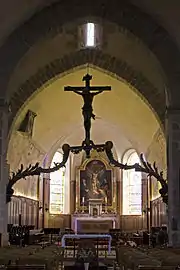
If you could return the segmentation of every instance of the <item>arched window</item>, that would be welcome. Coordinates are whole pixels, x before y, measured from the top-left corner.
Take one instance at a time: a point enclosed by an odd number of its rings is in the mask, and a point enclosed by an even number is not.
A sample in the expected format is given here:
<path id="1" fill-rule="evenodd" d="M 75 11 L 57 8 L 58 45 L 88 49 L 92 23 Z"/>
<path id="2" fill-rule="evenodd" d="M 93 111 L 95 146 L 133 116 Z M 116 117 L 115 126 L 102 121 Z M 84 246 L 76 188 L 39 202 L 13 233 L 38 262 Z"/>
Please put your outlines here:
<path id="1" fill-rule="evenodd" d="M 69 188 L 68 182 L 66 178 L 67 174 L 67 170 L 64 167 L 59 170 L 50 174 L 50 214 L 64 214 L 68 212 L 69 203 L 68 202 L 69 196 L 69 192 L 68 188 Z M 52 168 L 54 165 L 54 163 L 58 163 L 61 162 L 63 157 L 61 153 L 60 152 L 56 152 L 54 156 L 52 161 L 51 166 Z"/>
<path id="2" fill-rule="evenodd" d="M 86 41 L 85 46 L 88 47 L 94 47 L 95 45 L 95 24 L 93 23 L 87 23 L 86 26 L 86 38 L 85 43 Z"/>
<path id="3" fill-rule="evenodd" d="M 78 27 L 79 34 L 78 45 L 79 43 L 79 48 L 93 48 L 98 47 L 101 45 L 102 41 L 102 27 L 98 24 L 92 22 L 88 22 L 88 23 L 82 25 Z"/>
<path id="4" fill-rule="evenodd" d="M 123 215 L 141 215 L 142 213 L 142 176 L 141 172 L 137 172 L 133 169 L 131 170 L 124 170 L 123 173 Z M 128 165 L 132 165 L 136 163 L 140 163 L 139 157 L 136 151 L 132 149 L 126 152 L 123 159 L 123 164 L 127 163 Z"/>

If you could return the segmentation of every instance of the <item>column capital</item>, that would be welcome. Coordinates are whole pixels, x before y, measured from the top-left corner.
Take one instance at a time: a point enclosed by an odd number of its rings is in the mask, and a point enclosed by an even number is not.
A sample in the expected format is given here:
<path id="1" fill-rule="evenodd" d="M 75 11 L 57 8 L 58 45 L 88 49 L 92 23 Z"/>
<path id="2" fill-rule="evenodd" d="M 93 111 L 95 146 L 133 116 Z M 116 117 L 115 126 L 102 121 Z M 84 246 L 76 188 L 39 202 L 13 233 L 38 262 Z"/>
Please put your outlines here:
<path id="1" fill-rule="evenodd" d="M 166 113 L 165 111 L 166 115 L 171 114 L 176 114 L 174 115 L 179 114 L 180 114 L 180 107 L 176 107 L 171 106 L 167 107 L 166 108 Z"/>
<path id="2" fill-rule="evenodd" d="M 10 113 L 11 111 L 11 107 L 10 103 L 7 102 L 4 98 L 0 98 L 0 111 L 3 112 L 1 111 Z"/>

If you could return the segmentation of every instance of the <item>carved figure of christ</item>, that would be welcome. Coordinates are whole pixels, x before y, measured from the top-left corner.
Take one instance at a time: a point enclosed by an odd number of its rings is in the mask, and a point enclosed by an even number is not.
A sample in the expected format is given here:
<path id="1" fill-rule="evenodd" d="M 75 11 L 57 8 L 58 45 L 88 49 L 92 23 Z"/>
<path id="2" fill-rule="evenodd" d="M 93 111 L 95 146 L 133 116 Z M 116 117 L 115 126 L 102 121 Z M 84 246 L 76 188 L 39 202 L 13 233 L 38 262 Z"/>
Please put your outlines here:
<path id="1" fill-rule="evenodd" d="M 85 86 L 81 87 L 66 86 L 64 89 L 64 91 L 71 91 L 83 97 L 84 104 L 82 108 L 82 112 L 84 120 L 85 136 L 85 141 L 86 143 L 90 142 L 90 135 L 91 123 L 91 119 L 92 117 L 95 121 L 95 116 L 93 113 L 93 109 L 92 105 L 94 96 L 95 96 L 105 91 L 110 91 L 112 87 L 108 86 L 90 86 L 90 81 L 92 80 L 92 76 L 88 74 L 87 74 L 83 77 L 83 81 L 85 81 Z"/>

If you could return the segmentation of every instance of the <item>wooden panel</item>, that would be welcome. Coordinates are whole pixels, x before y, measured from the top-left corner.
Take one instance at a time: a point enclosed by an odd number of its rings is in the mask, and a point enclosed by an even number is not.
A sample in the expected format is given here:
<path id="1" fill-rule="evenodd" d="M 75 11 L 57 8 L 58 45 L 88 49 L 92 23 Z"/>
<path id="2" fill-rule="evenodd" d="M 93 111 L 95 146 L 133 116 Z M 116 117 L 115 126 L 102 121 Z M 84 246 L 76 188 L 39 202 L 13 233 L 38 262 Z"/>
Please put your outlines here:
<path id="1" fill-rule="evenodd" d="M 160 226 L 168 224 L 167 223 L 167 218 L 166 209 L 166 205 L 163 203 L 161 198 L 159 198 L 155 199 L 152 203 L 152 221 L 153 219 L 152 225 L 156 227 Z"/>
<path id="2" fill-rule="evenodd" d="M 136 232 L 143 229 L 144 225 L 144 223 L 143 216 L 127 216 L 123 215 L 125 216 L 121 216 L 121 229 L 126 232 Z"/>
<path id="3" fill-rule="evenodd" d="M 70 228 L 71 226 L 71 216 L 69 215 L 49 215 L 48 226 L 50 228 L 62 228 L 62 229 L 66 228 Z"/>
<path id="4" fill-rule="evenodd" d="M 8 224 L 14 224 L 18 225 L 19 223 L 19 215 L 21 215 L 21 224 L 24 225 L 35 225 L 37 224 L 38 212 L 38 202 L 34 200 L 32 200 L 28 198 L 17 196 L 19 197 L 13 196 L 11 202 L 9 203 L 8 210 Z"/>

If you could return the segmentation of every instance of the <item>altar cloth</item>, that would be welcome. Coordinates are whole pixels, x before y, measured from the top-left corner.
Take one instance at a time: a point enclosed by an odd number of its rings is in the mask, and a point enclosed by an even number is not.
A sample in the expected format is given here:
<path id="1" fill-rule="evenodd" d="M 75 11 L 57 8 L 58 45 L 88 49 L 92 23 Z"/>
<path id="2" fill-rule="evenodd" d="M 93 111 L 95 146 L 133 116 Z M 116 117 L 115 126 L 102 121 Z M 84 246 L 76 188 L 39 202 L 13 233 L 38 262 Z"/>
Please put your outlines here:
<path id="1" fill-rule="evenodd" d="M 61 245 L 62 247 L 66 247 L 65 240 L 66 239 L 91 239 L 104 238 L 108 238 L 108 253 L 112 252 L 111 251 L 111 243 L 112 239 L 111 235 L 104 234 L 98 235 L 100 234 L 64 234 L 61 240 Z"/>

